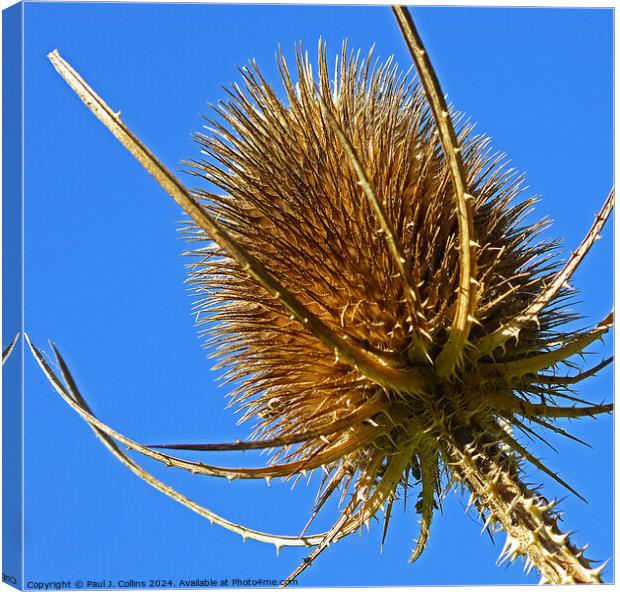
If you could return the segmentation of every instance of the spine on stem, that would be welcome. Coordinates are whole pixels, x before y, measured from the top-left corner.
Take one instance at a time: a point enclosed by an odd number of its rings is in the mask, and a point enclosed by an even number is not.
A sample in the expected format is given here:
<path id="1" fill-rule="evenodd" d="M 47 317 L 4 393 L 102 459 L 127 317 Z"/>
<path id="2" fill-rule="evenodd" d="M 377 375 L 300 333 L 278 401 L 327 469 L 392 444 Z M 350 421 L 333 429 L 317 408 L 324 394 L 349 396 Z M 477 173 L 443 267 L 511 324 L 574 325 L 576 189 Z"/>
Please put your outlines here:
<path id="1" fill-rule="evenodd" d="M 579 549 L 570 542 L 569 533 L 563 533 L 557 525 L 559 514 L 554 511 L 554 503 L 528 488 L 520 479 L 517 463 L 514 458 L 507 455 L 493 441 L 486 441 L 484 434 L 477 434 L 469 427 L 462 426 L 453 431 L 447 445 L 447 454 L 455 476 L 471 493 L 478 508 L 486 517 L 485 525 L 493 530 L 505 530 L 506 541 L 498 563 L 513 562 L 520 557 L 524 560 L 526 572 L 535 567 L 541 575 L 541 582 L 550 584 L 601 583 L 601 574 L 604 564 L 594 569 L 584 555 L 585 548 Z"/>

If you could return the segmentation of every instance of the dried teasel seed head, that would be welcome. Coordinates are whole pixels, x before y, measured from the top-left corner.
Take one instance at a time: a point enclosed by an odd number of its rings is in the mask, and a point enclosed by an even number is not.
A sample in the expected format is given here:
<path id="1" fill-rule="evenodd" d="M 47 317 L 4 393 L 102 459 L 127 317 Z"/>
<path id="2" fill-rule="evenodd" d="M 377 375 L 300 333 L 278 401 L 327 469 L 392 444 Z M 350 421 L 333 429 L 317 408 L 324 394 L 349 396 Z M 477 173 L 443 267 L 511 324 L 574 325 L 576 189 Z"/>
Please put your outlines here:
<path id="1" fill-rule="evenodd" d="M 420 550 L 424 546 L 442 471 L 453 473 L 480 497 L 501 495 L 503 471 L 515 472 L 522 458 L 543 466 L 513 439 L 512 428 L 530 393 L 542 393 L 540 371 L 583 349 L 592 336 L 564 334 L 557 328 L 574 317 L 564 308 L 569 292 L 561 286 L 540 306 L 540 297 L 556 277 L 555 243 L 539 239 L 546 222 L 525 223 L 535 198 L 519 199 L 523 177 L 507 167 L 502 156 L 492 151 L 487 137 L 472 134 L 473 126 L 457 115 L 458 152 L 466 174 L 467 198 L 471 203 L 476 268 L 470 279 L 469 333 L 452 373 L 438 375 L 436 361 L 449 339 L 460 294 L 459 224 L 453 187 L 435 123 L 420 85 L 390 61 L 381 62 L 349 52 L 345 44 L 331 78 L 324 44 L 319 46 L 317 71 L 300 48 L 297 53 L 295 74 L 279 56 L 284 99 L 262 76 L 256 64 L 240 70 L 244 85 L 234 85 L 209 125 L 214 134 L 196 136 L 207 159 L 192 162 L 193 172 L 219 187 L 223 193 L 200 192 L 205 209 L 336 338 L 375 360 L 379 369 L 374 376 L 344 357 L 317 335 L 279 299 L 220 248 L 196 250 L 191 276 L 204 322 L 217 325 L 205 331 L 228 381 L 234 382 L 233 400 L 255 424 L 254 436 L 266 442 L 292 444 L 293 448 L 276 448 L 273 461 L 284 477 L 321 466 L 328 468 L 319 505 L 340 485 L 354 483 L 352 500 L 331 538 L 338 538 L 360 526 L 404 484 L 410 467 L 421 473 L 422 491 L 417 507 L 423 518 Z M 468 474 L 487 455 L 496 459 L 495 480 L 475 489 Z M 380 379 L 382 368 L 414 374 L 418 380 L 411 390 Z M 549 411 L 543 404 L 526 415 L 542 420 Z M 545 392 L 561 396 L 562 385 L 551 385 Z M 192 239 L 207 238 L 192 226 Z M 596 329 L 602 335 L 610 320 Z M 556 356 L 545 354 L 556 345 Z"/>
<path id="2" fill-rule="evenodd" d="M 282 57 L 279 63 L 287 99 L 282 100 L 261 75 L 256 65 L 241 70 L 244 86 L 234 85 L 228 101 L 216 107 L 220 118 L 209 123 L 215 135 L 197 135 L 202 150 L 212 158 L 192 162 L 194 172 L 220 187 L 224 194 L 201 193 L 207 211 L 312 313 L 349 343 L 395 368 L 417 367 L 428 380 L 428 394 L 454 390 L 456 407 L 476 413 L 488 384 L 479 367 L 492 358 L 476 356 L 475 342 L 512 321 L 530 306 L 555 269 L 550 259 L 556 244 L 537 240 L 544 223 L 522 225 L 535 199 L 515 200 L 521 191 L 522 177 L 505 166 L 502 156 L 492 152 L 487 137 L 472 134 L 472 125 L 459 119 L 458 132 L 473 208 L 479 276 L 473 279 L 478 297 L 468 344 L 455 374 L 443 382 L 433 377 L 434 361 L 447 340 L 458 295 L 459 241 L 453 191 L 432 118 L 421 89 L 389 61 L 381 63 L 348 53 L 344 46 L 334 79 L 330 78 L 324 46 L 320 51 L 316 76 L 308 59 L 298 51 L 295 80 Z M 233 399 L 258 421 L 263 437 L 324 427 L 378 398 L 385 404 L 378 431 L 400 429 L 410 415 L 428 427 L 438 418 L 416 397 L 390 391 L 339 358 L 225 252 L 215 247 L 193 252 L 200 259 L 191 266 L 191 280 L 199 296 L 202 322 L 217 323 L 217 330 L 205 332 L 226 370 L 225 378 L 237 381 Z M 570 316 L 554 303 L 566 294 L 562 292 L 538 318 L 494 354 L 498 362 L 546 348 L 554 328 Z M 402 251 L 407 278 L 391 253 L 385 233 L 337 134 L 325 115 L 322 101 L 354 148 Z M 369 435 L 352 455 L 375 440 Z"/>
<path id="3" fill-rule="evenodd" d="M 382 63 L 342 50 L 333 79 L 329 75 L 325 47 L 320 44 L 316 74 L 300 47 L 293 76 L 281 56 L 279 61 L 284 99 L 265 81 L 256 65 L 241 70 L 244 86 L 234 85 L 210 127 L 212 134 L 197 136 L 207 159 L 192 162 L 194 173 L 219 187 L 223 193 L 190 194 L 56 52 L 49 54 L 53 64 L 86 104 L 195 221 L 187 227 L 192 241 L 215 243 L 192 250 L 191 280 L 197 294 L 200 323 L 213 323 L 208 332 L 226 379 L 235 383 L 232 400 L 255 425 L 254 440 L 230 444 L 142 446 L 93 417 L 57 351 L 64 387 L 34 345 L 31 350 L 56 390 L 88 422 L 118 458 L 151 485 L 222 526 L 248 537 L 274 544 L 315 547 L 289 579 L 305 570 L 330 543 L 363 527 L 384 507 L 386 533 L 394 500 L 414 482 L 421 486 L 415 508 L 420 515 L 420 533 L 410 561 L 417 559 L 427 543 L 433 512 L 445 493 L 445 482 L 466 488 L 488 531 L 506 531 L 505 559 L 526 558 L 548 582 L 600 582 L 600 573 L 560 529 L 548 500 L 520 480 L 521 465 L 526 461 L 577 493 L 519 442 L 514 430 L 538 436 L 540 427 L 573 438 L 554 421 L 611 412 L 612 405 L 591 405 L 571 394 L 571 386 L 601 370 L 611 359 L 570 377 L 555 371 L 606 333 L 614 321 L 611 314 L 590 331 L 570 332 L 561 327 L 574 317 L 565 306 L 572 292 L 566 285 L 594 242 L 613 207 L 613 189 L 585 239 L 560 270 L 554 258 L 556 243 L 539 239 L 545 224 L 525 221 L 534 199 L 519 199 L 522 179 L 491 151 L 488 138 L 472 135 L 472 126 L 449 112 L 409 14 L 401 7 L 393 8 L 420 74 L 421 87 L 389 61 Z M 320 467 L 324 475 L 310 523 L 332 494 L 348 500 L 338 519 L 327 533 L 297 537 L 270 535 L 236 525 L 191 502 L 147 474 L 110 443 L 110 437 L 154 459 L 196 473 L 236 479 L 292 477 Z M 224 468 L 168 456 L 153 448 L 208 450 L 273 449 L 273 461 L 263 468 Z"/>

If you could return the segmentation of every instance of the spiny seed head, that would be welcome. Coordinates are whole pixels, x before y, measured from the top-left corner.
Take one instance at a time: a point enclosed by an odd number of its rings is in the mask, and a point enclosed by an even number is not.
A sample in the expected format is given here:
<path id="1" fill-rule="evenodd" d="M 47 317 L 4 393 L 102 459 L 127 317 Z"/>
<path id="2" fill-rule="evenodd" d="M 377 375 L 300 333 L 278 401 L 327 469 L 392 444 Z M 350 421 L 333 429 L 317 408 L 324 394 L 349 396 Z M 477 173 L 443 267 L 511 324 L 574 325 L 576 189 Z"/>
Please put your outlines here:
<path id="1" fill-rule="evenodd" d="M 569 290 L 561 288 L 533 317 L 514 328 L 514 321 L 529 310 L 552 279 L 554 243 L 538 239 L 545 222 L 525 224 L 534 198 L 519 200 L 522 178 L 491 150 L 488 138 L 473 134 L 473 126 L 458 117 L 456 128 L 471 201 L 476 269 L 470 280 L 473 306 L 467 313 L 469 334 L 452 373 L 438 378 L 435 363 L 449 338 L 460 295 L 460 238 L 454 188 L 434 121 L 420 86 L 388 60 L 383 63 L 349 53 L 345 45 L 331 75 L 324 46 L 319 47 L 317 71 L 299 49 L 294 74 L 280 56 L 281 91 L 266 82 L 255 64 L 240 70 L 244 86 L 234 85 L 209 125 L 212 133 L 196 137 L 207 159 L 192 162 L 194 172 L 220 188 L 220 193 L 200 192 L 205 208 L 310 314 L 302 320 L 218 246 L 192 251 L 191 280 L 199 296 L 200 323 L 216 325 L 205 330 L 229 381 L 234 381 L 233 402 L 257 423 L 254 435 L 290 444 L 277 450 L 273 460 L 284 477 L 321 466 L 327 468 L 317 507 L 339 487 L 353 483 L 348 516 L 337 523 L 335 538 L 348 534 L 366 521 L 412 477 L 424 485 L 417 508 L 423 516 L 422 547 L 443 471 L 451 471 L 452 444 L 460 439 L 451 425 L 475 426 L 472 447 L 493 448 L 512 467 L 519 459 L 506 453 L 499 443 L 524 456 L 510 433 L 520 406 L 532 394 L 561 396 L 563 386 L 540 386 L 539 370 L 563 361 L 563 357 L 536 362 L 541 354 L 575 339 L 555 329 L 571 317 L 563 307 Z M 379 368 L 414 374 L 423 386 L 410 392 L 371 377 L 308 327 L 309 317 L 318 318 L 337 339 Z M 506 327 L 508 336 L 485 352 L 477 346 Z M 202 231 L 189 227 L 193 240 L 207 240 Z M 349 142 L 363 172 L 358 171 L 345 142 Z M 367 179 L 379 205 L 373 204 L 363 179 Z"/>

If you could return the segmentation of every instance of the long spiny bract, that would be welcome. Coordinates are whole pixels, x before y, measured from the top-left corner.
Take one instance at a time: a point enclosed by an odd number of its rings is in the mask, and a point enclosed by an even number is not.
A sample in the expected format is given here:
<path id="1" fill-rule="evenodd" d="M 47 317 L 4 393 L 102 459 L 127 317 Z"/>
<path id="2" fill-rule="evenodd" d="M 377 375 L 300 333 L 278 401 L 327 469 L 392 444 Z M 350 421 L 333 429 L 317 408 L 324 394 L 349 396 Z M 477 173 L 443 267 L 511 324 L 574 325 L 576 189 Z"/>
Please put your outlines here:
<path id="1" fill-rule="evenodd" d="M 458 224 L 459 270 L 458 296 L 449 335 L 443 349 L 436 359 L 436 374 L 440 377 L 444 378 L 454 373 L 455 367 L 462 362 L 462 358 L 475 317 L 479 283 L 477 279 L 477 249 L 480 245 L 476 241 L 472 203 L 474 198 L 468 189 L 467 173 L 462 154 L 462 147 L 455 131 L 451 116 L 436 75 L 424 46 L 408 10 L 402 6 L 394 6 L 393 11 L 417 69 L 429 104 L 432 110 L 437 130 L 451 178 Z"/>
<path id="2" fill-rule="evenodd" d="M 190 162 L 194 174 L 217 186 L 223 193 L 187 191 L 56 52 L 49 57 L 83 101 L 192 217 L 186 234 L 199 247 L 191 251 L 190 279 L 196 292 L 199 323 L 209 324 L 207 346 L 214 348 L 225 381 L 235 384 L 230 399 L 255 426 L 250 441 L 224 444 L 143 446 L 109 427 L 90 412 L 59 355 L 65 385 L 56 377 L 35 347 L 32 351 L 57 391 L 89 424 L 117 458 L 154 487 L 227 528 L 279 546 L 305 544 L 316 548 L 292 575 L 297 576 L 333 542 L 357 530 L 387 504 L 384 537 L 394 500 L 407 493 L 411 474 L 420 484 L 420 535 L 411 559 L 416 560 L 427 542 L 435 500 L 442 498 L 445 481 L 468 487 L 490 533 L 500 526 L 508 533 L 506 557 L 526 556 L 548 582 L 600 582 L 600 575 L 560 531 L 548 501 L 519 481 L 523 462 L 529 462 L 571 488 L 514 438 L 512 427 L 541 438 L 525 421 L 571 438 L 554 420 L 610 412 L 612 405 L 590 405 L 569 394 L 568 387 L 604 368 L 608 360 L 574 376 L 557 376 L 555 371 L 611 328 L 611 314 L 591 331 L 573 333 L 560 328 L 575 317 L 566 307 L 572 293 L 565 284 L 602 229 L 613 205 L 613 190 L 589 233 L 566 265 L 558 271 L 556 243 L 539 239 L 546 222 L 525 223 L 535 199 L 520 199 L 522 179 L 491 151 L 488 138 L 472 135 L 472 126 L 450 113 L 419 35 L 405 10 L 394 9 L 420 73 L 421 85 L 401 74 L 391 61 L 362 60 L 344 47 L 333 80 L 329 75 L 324 45 L 319 48 L 317 73 L 299 48 L 294 76 L 281 55 L 279 62 L 285 100 L 266 82 L 255 63 L 241 70 L 242 85 L 234 85 L 198 142 L 207 158 Z M 292 477 L 320 467 L 325 471 L 311 521 L 332 495 L 351 496 L 329 532 L 306 537 L 275 537 L 234 525 L 196 506 L 151 477 L 112 444 L 113 439 L 159 462 L 195 473 L 233 479 Z M 271 463 L 259 468 L 227 468 L 175 457 L 154 448 L 205 450 L 272 449 Z M 563 398 L 582 405 L 569 407 L 555 402 Z"/>
<path id="3" fill-rule="evenodd" d="M 103 424 L 99 427 L 87 403 L 78 389 L 74 379 L 66 363 L 54 345 L 51 346 L 54 352 L 64 384 L 50 367 L 39 350 L 32 343 L 26 334 L 25 338 L 37 362 L 55 390 L 64 398 L 68 399 L 87 415 L 86 419 L 96 435 L 115 457 L 131 471 L 151 486 L 212 523 L 238 534 L 245 540 L 249 539 L 272 544 L 278 549 L 284 546 L 302 546 L 309 547 L 317 544 L 323 538 L 324 534 L 302 536 L 303 537 L 275 535 L 254 530 L 226 519 L 198 504 L 156 478 L 145 470 L 119 448 L 117 441 L 126 445 L 131 449 L 135 448 L 125 438 L 120 437 Z"/>

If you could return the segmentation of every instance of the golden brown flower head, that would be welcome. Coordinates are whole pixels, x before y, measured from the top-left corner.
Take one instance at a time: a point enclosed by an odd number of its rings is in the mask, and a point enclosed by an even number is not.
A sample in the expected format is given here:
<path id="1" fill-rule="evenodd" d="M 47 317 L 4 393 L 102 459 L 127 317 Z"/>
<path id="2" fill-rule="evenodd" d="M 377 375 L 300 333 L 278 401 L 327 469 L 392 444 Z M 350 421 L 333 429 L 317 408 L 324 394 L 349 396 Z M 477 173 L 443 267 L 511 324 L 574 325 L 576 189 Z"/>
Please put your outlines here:
<path id="1" fill-rule="evenodd" d="M 233 402 L 245 409 L 245 417 L 257 420 L 255 436 L 278 448 L 273 475 L 288 476 L 324 465 L 329 468 L 319 505 L 339 486 L 352 481 L 355 493 L 336 535 L 346 534 L 373 515 L 413 475 L 431 487 L 421 493 L 420 506 L 432 507 L 442 468 L 449 470 L 457 424 L 491 445 L 518 446 L 510 435 L 510 426 L 535 393 L 543 403 L 562 393 L 562 385 L 542 386 L 539 371 L 562 361 L 569 354 L 556 349 L 572 345 L 578 337 L 556 331 L 570 317 L 563 307 L 568 291 L 560 286 L 539 306 L 540 296 L 553 281 L 555 244 L 538 239 L 545 222 L 523 223 L 535 199 L 514 200 L 521 192 L 522 177 L 506 167 L 503 157 L 491 151 L 487 137 L 472 134 L 473 125 L 459 123 L 458 138 L 472 203 L 477 279 L 472 279 L 469 335 L 452 373 L 438 377 L 435 362 L 448 341 L 459 296 L 459 232 L 454 192 L 434 121 L 421 88 L 388 60 L 384 64 L 348 53 L 345 45 L 331 79 L 324 46 L 319 49 L 317 73 L 299 50 L 294 78 L 282 57 L 279 64 L 286 100 L 281 100 L 255 64 L 241 70 L 244 86 L 233 85 L 228 101 L 216 107 L 221 120 L 209 123 L 214 134 L 197 136 L 209 159 L 193 163 L 194 172 L 218 186 L 225 194 L 201 193 L 208 212 L 312 314 L 334 335 L 378 370 L 369 372 L 345 358 L 296 319 L 282 303 L 215 244 L 193 252 L 199 259 L 192 267 L 191 280 L 201 297 L 197 306 L 203 322 L 217 325 L 206 330 L 230 381 L 236 381 Z M 411 376 L 411 390 L 389 377 L 389 372 Z M 192 238 L 205 240 L 200 230 Z"/>
<path id="2" fill-rule="evenodd" d="M 197 136 L 208 160 L 193 163 L 193 172 L 218 186 L 225 194 L 191 194 L 56 51 L 49 55 L 53 65 L 89 108 L 192 218 L 189 235 L 202 246 L 192 251 L 191 280 L 200 298 L 196 306 L 201 325 L 210 323 L 208 344 L 215 347 L 227 380 L 234 382 L 233 400 L 256 425 L 252 440 L 225 444 L 142 445 L 107 426 L 92 414 L 59 352 L 54 348 L 62 381 L 29 340 L 33 354 L 58 394 L 86 420 L 114 455 L 144 481 L 195 512 L 244 537 L 283 546 L 311 546 L 313 550 L 290 578 L 304 570 L 331 542 L 353 532 L 385 507 L 385 536 L 395 498 L 419 482 L 420 536 L 410 560 L 422 553 L 442 484 L 456 482 L 468 488 L 489 532 L 503 527 L 507 536 L 503 559 L 521 556 L 540 571 L 544 581 L 556 583 L 599 582 L 602 566 L 595 568 L 559 529 L 553 504 L 520 480 L 521 461 L 526 460 L 574 491 L 517 441 L 514 430 L 535 435 L 541 427 L 572 438 L 555 420 L 610 412 L 612 405 L 593 405 L 572 395 L 572 387 L 607 365 L 611 358 L 575 375 L 561 376 L 555 371 L 611 328 L 612 314 L 592 329 L 579 333 L 562 327 L 572 316 L 565 305 L 572 292 L 566 285 L 603 228 L 613 206 L 613 189 L 588 233 L 560 270 L 554 262 L 555 243 L 539 239 L 545 223 L 526 222 L 534 199 L 518 200 L 522 181 L 466 122 L 455 128 L 430 61 L 407 9 L 392 7 L 420 76 L 420 87 L 388 61 L 382 64 L 343 51 L 331 79 L 323 46 L 319 47 L 317 75 L 300 49 L 295 77 L 280 58 L 284 101 L 253 66 L 242 70 L 244 88 L 234 85 L 208 135 Z M 260 532 L 232 522 L 195 503 L 152 476 L 119 449 L 115 440 L 150 458 L 193 473 L 236 479 L 290 477 L 321 466 L 325 474 L 310 521 L 336 491 L 348 502 L 328 533 L 288 536 Z M 209 450 L 272 449 L 276 453 L 265 467 L 226 468 L 176 457 L 154 449 Z"/>

